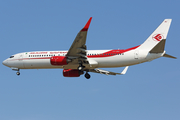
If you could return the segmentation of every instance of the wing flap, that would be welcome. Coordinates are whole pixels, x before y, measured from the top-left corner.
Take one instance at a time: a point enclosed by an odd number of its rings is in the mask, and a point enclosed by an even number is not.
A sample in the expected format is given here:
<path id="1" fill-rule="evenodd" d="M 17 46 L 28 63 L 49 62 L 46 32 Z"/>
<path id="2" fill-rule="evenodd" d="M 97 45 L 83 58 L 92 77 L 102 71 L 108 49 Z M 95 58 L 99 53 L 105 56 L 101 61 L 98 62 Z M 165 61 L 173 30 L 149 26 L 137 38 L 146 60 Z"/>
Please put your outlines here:
<path id="1" fill-rule="evenodd" d="M 126 74 L 127 70 L 129 66 L 126 66 L 124 70 L 120 73 L 112 72 L 100 69 L 95 68 L 97 69 L 90 69 L 89 72 L 100 73 L 100 74 L 111 75 L 122 75 Z"/>

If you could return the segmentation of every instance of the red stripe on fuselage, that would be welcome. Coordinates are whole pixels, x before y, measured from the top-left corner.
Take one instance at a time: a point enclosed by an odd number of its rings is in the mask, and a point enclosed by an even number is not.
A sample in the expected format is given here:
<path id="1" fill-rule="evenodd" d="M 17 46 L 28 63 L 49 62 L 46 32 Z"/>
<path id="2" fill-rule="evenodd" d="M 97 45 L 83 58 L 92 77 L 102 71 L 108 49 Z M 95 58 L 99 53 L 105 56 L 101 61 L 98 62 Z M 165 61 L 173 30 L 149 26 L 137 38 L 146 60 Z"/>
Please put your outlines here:
<path id="1" fill-rule="evenodd" d="M 39 58 L 23 58 L 23 60 L 36 59 L 50 59 L 52 57 L 43 57 Z"/>
<path id="2" fill-rule="evenodd" d="M 98 54 L 100 53 L 96 53 L 96 55 L 94 55 L 95 53 L 87 56 L 88 58 L 92 58 L 103 57 L 116 56 L 114 55 L 122 54 L 129 51 L 133 50 L 139 47 L 140 46 L 135 46 L 137 47 L 128 48 L 130 49 L 120 50 L 111 50 L 107 52 L 103 53 Z"/>
<path id="3" fill-rule="evenodd" d="M 26 60 L 39 59 L 50 59 L 52 57 L 45 57 L 39 58 L 40 57 L 36 58 L 27 58 L 17 59 L 13 59 L 9 61 L 13 61 L 20 60 L 18 61 L 22 60 Z"/>
<path id="4" fill-rule="evenodd" d="M 98 58 L 109 57 L 114 56 L 119 54 L 123 54 L 124 53 L 135 49 L 139 47 L 140 46 L 135 46 L 137 47 L 128 48 L 130 49 L 120 50 L 111 50 L 107 52 L 103 53 L 92 53 L 94 54 L 90 53 L 88 53 L 92 55 L 87 55 L 88 58 Z M 14 59 L 10 61 L 21 60 L 25 60 L 40 59 L 49 59 L 52 57 L 40 57 L 36 58 L 37 57 L 33 58 L 29 58 L 15 59 Z"/>

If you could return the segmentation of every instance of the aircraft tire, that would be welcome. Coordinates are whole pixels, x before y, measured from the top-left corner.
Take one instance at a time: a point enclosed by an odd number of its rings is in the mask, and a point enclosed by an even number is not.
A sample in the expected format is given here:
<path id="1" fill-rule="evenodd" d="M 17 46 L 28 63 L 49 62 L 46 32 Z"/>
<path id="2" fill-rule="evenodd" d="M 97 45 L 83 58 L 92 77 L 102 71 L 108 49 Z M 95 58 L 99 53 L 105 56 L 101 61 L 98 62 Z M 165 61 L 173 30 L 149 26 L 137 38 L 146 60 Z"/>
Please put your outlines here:
<path id="1" fill-rule="evenodd" d="M 86 73 L 85 76 L 86 79 L 90 79 L 91 75 L 90 77 L 90 74 Z"/>
<path id="2" fill-rule="evenodd" d="M 20 73 L 20 72 L 16 72 L 16 73 L 19 77 Z"/>

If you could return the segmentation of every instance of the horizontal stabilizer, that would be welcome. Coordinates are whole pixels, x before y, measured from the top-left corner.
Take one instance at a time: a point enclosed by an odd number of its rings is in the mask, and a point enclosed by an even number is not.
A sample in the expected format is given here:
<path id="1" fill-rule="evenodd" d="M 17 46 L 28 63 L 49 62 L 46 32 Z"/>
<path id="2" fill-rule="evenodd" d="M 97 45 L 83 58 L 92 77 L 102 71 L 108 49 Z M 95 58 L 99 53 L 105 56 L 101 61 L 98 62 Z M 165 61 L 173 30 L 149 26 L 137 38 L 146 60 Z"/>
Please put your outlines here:
<path id="1" fill-rule="evenodd" d="M 173 58 L 174 59 L 178 59 L 176 57 L 166 54 L 164 54 L 163 57 Z"/>

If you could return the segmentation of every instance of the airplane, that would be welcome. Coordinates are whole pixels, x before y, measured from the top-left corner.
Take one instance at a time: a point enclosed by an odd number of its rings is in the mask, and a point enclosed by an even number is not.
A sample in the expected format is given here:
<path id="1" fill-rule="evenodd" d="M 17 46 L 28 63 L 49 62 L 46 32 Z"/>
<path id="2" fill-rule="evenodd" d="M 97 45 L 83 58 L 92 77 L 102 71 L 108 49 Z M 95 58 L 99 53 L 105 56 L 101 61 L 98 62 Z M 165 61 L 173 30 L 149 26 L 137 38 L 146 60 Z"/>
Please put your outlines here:
<path id="1" fill-rule="evenodd" d="M 9 67 L 13 70 L 17 71 L 16 75 L 20 75 L 19 69 L 53 69 L 51 68 L 63 69 L 63 77 L 78 77 L 84 74 L 85 78 L 89 79 L 90 77 L 89 71 L 90 72 L 98 73 L 108 75 L 123 75 L 126 73 L 129 66 L 151 61 L 158 58 L 163 57 L 173 58 L 175 59 L 177 58 L 167 54 L 165 50 L 164 51 L 166 39 L 172 19 L 165 19 L 151 35 L 147 39 L 143 44 L 131 48 L 125 49 L 100 50 L 87 50 L 86 41 L 87 34 L 92 18 L 91 16 L 90 18 L 84 27 L 80 30 L 71 46 L 68 51 L 41 51 L 25 52 L 16 54 L 11 56 L 5 60 L 4 60 L 2 64 Z M 121 73 L 112 72 L 100 69 L 98 68 L 113 68 L 116 67 L 125 67 Z"/>

